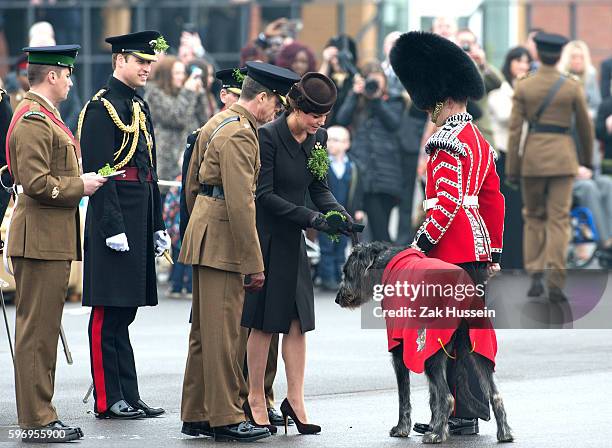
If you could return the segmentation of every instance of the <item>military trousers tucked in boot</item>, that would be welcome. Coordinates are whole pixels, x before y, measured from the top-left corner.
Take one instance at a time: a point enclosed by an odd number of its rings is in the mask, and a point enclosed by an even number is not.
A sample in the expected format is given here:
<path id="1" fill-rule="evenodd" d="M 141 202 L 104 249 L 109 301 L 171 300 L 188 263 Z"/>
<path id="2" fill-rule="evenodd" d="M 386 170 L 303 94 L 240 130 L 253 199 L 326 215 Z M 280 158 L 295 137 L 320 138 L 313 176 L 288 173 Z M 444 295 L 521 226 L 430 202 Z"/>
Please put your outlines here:
<path id="1" fill-rule="evenodd" d="M 225 271 L 204 266 L 193 265 L 193 288 L 192 321 L 189 339 L 189 349 L 183 386 L 181 409 L 181 418 L 183 422 L 207 421 L 213 427 L 235 424 L 244 421 L 245 417 L 242 406 L 248 392 L 243 373 L 243 365 L 246 353 L 247 329 L 240 326 L 244 298 L 243 277 L 240 273 Z"/>
<path id="2" fill-rule="evenodd" d="M 16 287 L 15 362 L 15 380 L 18 421 L 21 428 L 28 429 L 44 426 L 58 419 L 57 411 L 51 403 L 54 392 L 55 370 L 62 313 L 67 291 L 71 265 L 71 261 L 55 261 L 32 259 L 20 257 L 12 257 Z"/>
<path id="3" fill-rule="evenodd" d="M 524 227 L 524 266 L 529 274 L 543 273 L 548 268 L 548 286 L 563 288 L 565 282 L 566 256 L 571 234 L 570 219 L 569 215 L 572 201 L 573 176 L 557 176 L 555 177 L 522 177 L 522 183 Z"/>
<path id="4" fill-rule="evenodd" d="M 120 400 L 124 400 L 130 403 L 135 403 L 140 399 L 134 355 L 129 336 L 129 325 L 134 321 L 138 307 L 123 307 L 97 306 L 92 309 L 90 317 L 89 330 L 91 372 L 94 384 L 95 412 L 100 413 L 107 411 L 110 407 Z"/>

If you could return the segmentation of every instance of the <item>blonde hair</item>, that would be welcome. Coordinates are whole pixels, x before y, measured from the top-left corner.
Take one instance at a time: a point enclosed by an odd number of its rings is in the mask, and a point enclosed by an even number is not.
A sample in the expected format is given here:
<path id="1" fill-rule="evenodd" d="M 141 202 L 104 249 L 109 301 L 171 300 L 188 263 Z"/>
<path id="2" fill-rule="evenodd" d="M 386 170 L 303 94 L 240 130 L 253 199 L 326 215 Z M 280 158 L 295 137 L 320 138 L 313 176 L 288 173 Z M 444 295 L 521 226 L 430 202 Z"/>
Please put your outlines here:
<path id="1" fill-rule="evenodd" d="M 557 67 L 561 72 L 570 72 L 570 67 L 571 55 L 574 50 L 578 50 L 582 52 L 584 63 L 584 69 L 583 73 L 574 73 L 580 78 L 583 83 L 586 81 L 586 77 L 591 73 L 595 73 L 596 70 L 592 63 L 589 47 L 584 41 L 578 40 L 573 40 L 566 44 L 563 49 Z"/>

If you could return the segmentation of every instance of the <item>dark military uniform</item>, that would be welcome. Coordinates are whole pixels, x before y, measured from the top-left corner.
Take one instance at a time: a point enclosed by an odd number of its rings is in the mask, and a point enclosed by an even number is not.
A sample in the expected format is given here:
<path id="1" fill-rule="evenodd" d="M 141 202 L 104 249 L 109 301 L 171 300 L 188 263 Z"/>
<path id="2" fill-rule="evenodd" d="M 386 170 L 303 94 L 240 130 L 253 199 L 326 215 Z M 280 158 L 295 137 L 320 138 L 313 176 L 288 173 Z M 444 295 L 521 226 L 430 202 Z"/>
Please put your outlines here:
<path id="1" fill-rule="evenodd" d="M 82 112 L 80 138 L 84 171 L 97 171 L 107 164 L 121 170 L 126 170 L 125 176 L 112 177 L 89 201 L 84 235 L 83 305 L 92 307 L 89 328 L 91 367 L 94 386 L 95 410 L 100 415 L 122 399 L 133 406 L 140 400 L 133 352 L 129 337 L 129 325 L 134 321 L 138 307 L 153 306 L 158 304 L 155 263 L 154 232 L 164 229 L 160 192 L 157 184 L 155 143 L 150 111 L 147 104 L 132 88 L 111 75 L 106 86 L 94 96 Z M 130 249 L 124 252 L 113 250 L 107 246 L 107 238 L 125 233 Z M 138 123 L 136 132 L 125 132 L 118 126 L 130 126 L 134 120 Z M 134 138 L 138 142 L 132 154 Z"/>
<path id="2" fill-rule="evenodd" d="M 537 72 L 517 82 L 514 93 L 513 106 L 509 124 L 509 136 L 506 169 L 507 176 L 511 178 L 521 177 L 524 208 L 524 263 L 526 270 L 537 278 L 543 274 L 545 269 L 550 268 L 549 287 L 563 288 L 566 251 L 570 238 L 570 225 L 569 214 L 571 205 L 573 181 L 579 166 L 576 149 L 570 130 L 574 118 L 582 149 L 580 165 L 590 166 L 592 158 L 593 132 L 588 113 L 584 92 L 579 82 L 571 77 L 567 78 L 540 117 L 538 123 L 532 123 L 535 115 L 550 90 L 562 75 L 553 65 L 542 64 Z M 521 154 L 520 146 L 524 121 L 531 123 Z M 563 47 L 559 43 L 558 51 Z"/>
<path id="3" fill-rule="evenodd" d="M 63 306 L 68 286 L 71 261 L 81 259 L 78 205 L 84 193 L 84 185 L 81 179 L 74 137 L 62 120 L 59 111 L 47 98 L 37 93 L 34 86 L 17 107 L 8 132 L 8 165 L 14 179 L 17 198 L 8 232 L 7 253 L 12 261 L 16 287 L 15 370 L 16 397 L 18 420 L 21 428 L 42 428 L 58 420 L 57 412 L 52 404 L 57 350 Z M 28 48 L 31 64 L 58 65 L 71 68 L 79 46 L 60 46 L 57 50 Z M 59 437 L 63 440 L 80 439 L 82 432 L 70 428 L 71 437 Z M 41 63 L 35 58 L 40 53 Z"/>

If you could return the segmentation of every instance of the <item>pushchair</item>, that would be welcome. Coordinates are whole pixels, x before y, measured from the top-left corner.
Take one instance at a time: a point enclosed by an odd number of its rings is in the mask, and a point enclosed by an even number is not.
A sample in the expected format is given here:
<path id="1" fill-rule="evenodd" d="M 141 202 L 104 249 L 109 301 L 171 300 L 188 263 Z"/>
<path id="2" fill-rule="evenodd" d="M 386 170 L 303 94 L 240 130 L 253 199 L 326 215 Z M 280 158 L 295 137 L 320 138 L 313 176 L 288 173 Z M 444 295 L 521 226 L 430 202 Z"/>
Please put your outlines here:
<path id="1" fill-rule="evenodd" d="M 591 211 L 587 207 L 577 206 L 570 211 L 571 229 L 571 240 L 568 248 L 567 265 L 570 268 L 585 268 L 589 266 L 595 258 L 598 258 L 602 267 L 607 268 L 610 264 L 607 260 L 606 252 L 599 249 L 601 239 L 596 227 Z M 585 251 L 579 256 L 580 249 Z M 602 265 L 602 258 L 604 259 Z"/>

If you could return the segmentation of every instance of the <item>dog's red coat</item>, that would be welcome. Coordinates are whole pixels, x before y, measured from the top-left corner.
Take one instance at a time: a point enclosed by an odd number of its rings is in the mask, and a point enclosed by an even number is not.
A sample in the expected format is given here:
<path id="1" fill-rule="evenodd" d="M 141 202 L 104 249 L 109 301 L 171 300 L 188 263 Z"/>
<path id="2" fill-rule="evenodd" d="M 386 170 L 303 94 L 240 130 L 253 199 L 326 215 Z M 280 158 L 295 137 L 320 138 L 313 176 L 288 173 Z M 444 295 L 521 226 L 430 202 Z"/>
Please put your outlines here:
<path id="1" fill-rule="evenodd" d="M 416 373 L 422 373 L 427 359 L 446 346 L 461 322 L 461 318 L 450 317 L 427 319 L 394 318 L 385 316 L 386 320 L 389 352 L 403 342 L 403 360 L 409 370 Z M 407 249 L 396 255 L 385 268 L 382 279 L 383 285 L 394 285 L 398 282 L 416 285 L 453 284 L 474 285 L 470 277 L 462 268 L 435 258 L 429 258 L 416 249 Z M 484 309 L 484 304 L 481 298 L 472 296 L 458 303 L 453 297 L 430 297 L 422 294 L 411 301 L 404 295 L 385 296 L 383 303 L 383 310 L 398 310 L 402 308 L 414 309 L 417 317 L 422 306 L 427 305 L 438 306 L 445 309 L 447 305 L 453 306 L 459 310 Z M 496 334 L 489 319 L 467 319 L 470 326 L 469 335 L 473 351 L 489 359 L 494 363 L 497 350 Z M 421 328 L 426 328 L 424 339 L 419 345 L 419 332 Z"/>

